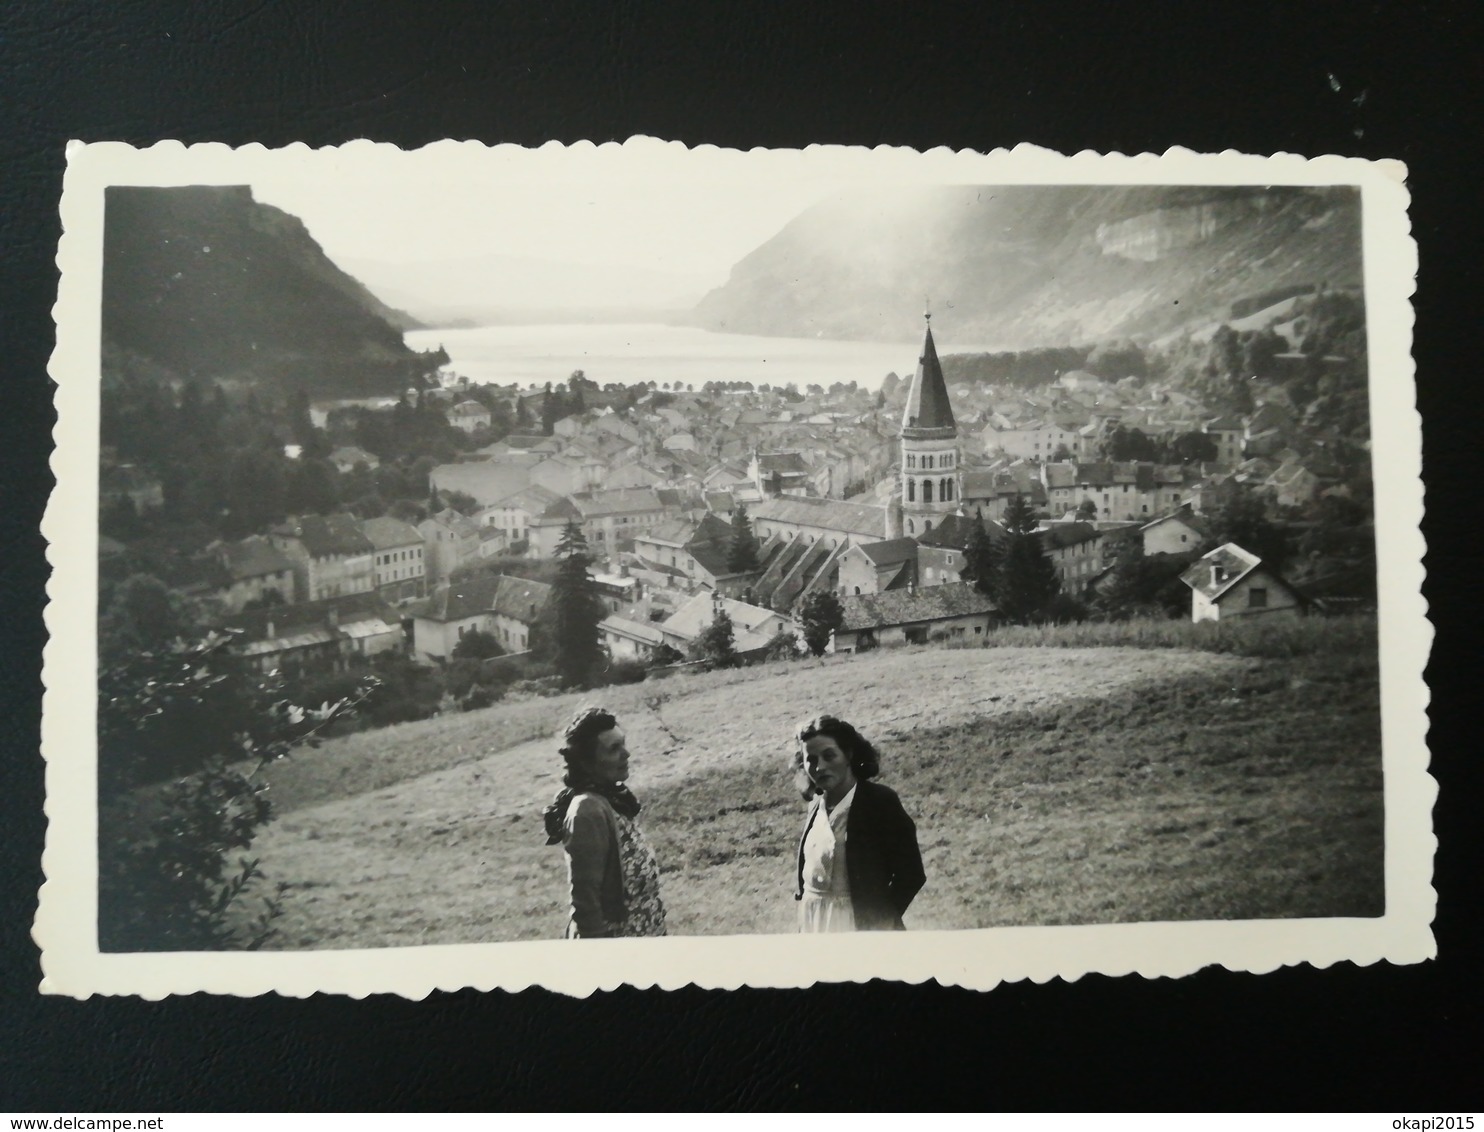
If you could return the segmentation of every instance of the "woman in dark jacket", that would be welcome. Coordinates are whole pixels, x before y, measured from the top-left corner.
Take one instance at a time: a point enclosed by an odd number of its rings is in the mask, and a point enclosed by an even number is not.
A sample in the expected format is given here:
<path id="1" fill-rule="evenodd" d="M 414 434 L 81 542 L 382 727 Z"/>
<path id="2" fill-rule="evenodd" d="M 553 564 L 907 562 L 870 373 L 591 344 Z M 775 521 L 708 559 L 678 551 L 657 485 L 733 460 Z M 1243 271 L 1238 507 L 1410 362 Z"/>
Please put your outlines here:
<path id="1" fill-rule="evenodd" d="M 659 869 L 638 825 L 639 802 L 626 786 L 629 757 L 624 734 L 613 714 L 600 707 L 584 707 L 573 718 L 565 732 L 561 754 L 566 764 L 565 785 L 543 815 L 549 845 L 562 844 L 567 858 L 571 910 L 566 938 L 666 935 L 665 911 L 659 895 Z"/>
<path id="2" fill-rule="evenodd" d="M 798 848 L 795 896 L 800 902 L 800 931 L 903 930 L 902 916 L 925 881 L 915 826 L 892 789 L 871 781 L 879 772 L 880 759 L 873 746 L 848 723 L 827 714 L 807 721 L 797 729 L 795 765 L 802 776 L 801 788 L 812 803 Z"/>

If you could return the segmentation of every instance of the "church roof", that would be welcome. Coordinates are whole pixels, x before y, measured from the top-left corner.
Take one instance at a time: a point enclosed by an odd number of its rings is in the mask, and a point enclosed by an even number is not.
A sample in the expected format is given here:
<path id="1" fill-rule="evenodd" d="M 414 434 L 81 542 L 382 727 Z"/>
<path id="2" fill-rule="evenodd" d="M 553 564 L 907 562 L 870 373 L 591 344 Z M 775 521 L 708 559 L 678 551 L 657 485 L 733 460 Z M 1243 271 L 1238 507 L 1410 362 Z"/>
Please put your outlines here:
<path id="1" fill-rule="evenodd" d="M 926 331 L 921 355 L 908 395 L 902 423 L 903 438 L 920 439 L 948 439 L 956 434 L 956 425 L 930 327 Z"/>

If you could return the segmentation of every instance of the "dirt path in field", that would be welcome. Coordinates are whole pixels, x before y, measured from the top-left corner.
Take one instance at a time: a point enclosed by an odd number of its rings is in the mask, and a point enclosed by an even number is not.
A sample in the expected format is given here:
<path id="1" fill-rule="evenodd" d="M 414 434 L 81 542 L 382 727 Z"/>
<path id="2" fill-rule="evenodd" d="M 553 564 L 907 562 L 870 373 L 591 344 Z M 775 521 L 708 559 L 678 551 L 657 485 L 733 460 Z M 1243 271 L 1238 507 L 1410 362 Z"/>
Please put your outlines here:
<path id="1" fill-rule="evenodd" d="M 561 851 L 546 846 L 539 813 L 559 785 L 560 765 L 552 739 L 523 742 L 382 788 L 294 810 L 266 828 L 254 848 L 270 881 L 289 884 L 276 947 L 356 947 L 546 938 L 559 936 L 565 914 L 564 869 Z M 786 769 L 792 723 L 824 709 L 850 719 L 894 758 L 910 752 L 912 733 L 980 720 L 991 728 L 996 715 L 1030 710 L 1052 712 L 1071 699 L 1112 695 L 1150 681 L 1208 676 L 1214 682 L 1260 663 L 1254 660 L 1174 650 L 1034 649 L 909 650 L 772 668 L 759 677 L 720 683 L 680 678 L 620 690 L 631 708 L 619 712 L 633 753 L 632 786 L 641 799 L 661 796 L 672 783 L 752 763 L 761 775 L 776 775 L 781 796 L 789 790 Z M 489 750 L 500 716 L 500 707 L 459 718 L 457 735 L 439 732 L 439 742 L 470 743 L 469 750 Z M 398 744 L 418 744 L 424 732 L 404 726 L 393 733 Z"/>

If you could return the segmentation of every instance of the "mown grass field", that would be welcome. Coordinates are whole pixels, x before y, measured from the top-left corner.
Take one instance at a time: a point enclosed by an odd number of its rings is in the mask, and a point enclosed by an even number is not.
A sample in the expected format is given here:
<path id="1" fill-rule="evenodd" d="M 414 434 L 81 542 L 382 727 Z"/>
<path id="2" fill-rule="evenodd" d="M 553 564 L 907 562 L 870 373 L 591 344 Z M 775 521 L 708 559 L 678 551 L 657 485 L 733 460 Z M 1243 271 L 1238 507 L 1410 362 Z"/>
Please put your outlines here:
<path id="1" fill-rule="evenodd" d="M 804 715 L 830 709 L 857 723 L 883 750 L 883 781 L 897 790 L 917 822 L 929 881 L 906 918 L 914 929 L 1154 920 L 1378 915 L 1383 912 L 1383 826 L 1377 664 L 1373 622 L 1310 622 L 1214 635 L 1201 626 L 1097 627 L 1101 640 L 1078 639 L 1076 627 L 982 649 L 913 648 L 668 679 L 590 693 L 518 703 L 347 737 L 273 768 L 272 793 L 279 816 L 254 846 L 271 881 L 288 883 L 275 947 L 361 947 L 558 937 L 565 921 L 564 864 L 559 848 L 545 846 L 538 816 L 560 778 L 553 734 L 578 703 L 601 700 L 617 711 L 628 733 L 644 825 L 660 859 L 672 933 L 788 932 L 793 929 L 792 856 L 804 810 L 787 770 L 791 724 Z"/>

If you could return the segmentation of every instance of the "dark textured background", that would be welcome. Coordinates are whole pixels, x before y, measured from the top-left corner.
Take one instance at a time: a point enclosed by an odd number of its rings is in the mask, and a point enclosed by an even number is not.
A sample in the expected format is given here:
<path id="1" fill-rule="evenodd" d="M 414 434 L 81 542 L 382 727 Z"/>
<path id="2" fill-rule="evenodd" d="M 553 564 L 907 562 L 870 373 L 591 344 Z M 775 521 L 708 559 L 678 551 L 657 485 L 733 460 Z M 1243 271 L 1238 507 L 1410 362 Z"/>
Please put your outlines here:
<path id="1" fill-rule="evenodd" d="M 1481 1029 L 1479 747 L 1474 721 L 1479 584 L 1470 530 L 1478 521 L 1479 353 L 1479 7 L 1476 3 L 986 4 L 968 20 L 932 5 L 768 6 L 601 3 L 363 5 L 299 1 L 72 4 L 16 0 L 0 8 L 0 245 L 3 251 L 0 573 L 4 634 L 0 849 L 0 1109 L 63 1110 L 451 1107 L 1370 1107 L 1414 1111 L 1478 1102 L 1476 1044 Z M 1235 149 L 1403 158 L 1409 165 L 1422 267 L 1416 344 L 1429 492 L 1429 597 L 1440 634 L 1431 674 L 1438 809 L 1439 960 L 1422 966 L 1287 970 L 1259 977 L 1216 970 L 1174 982 L 1092 977 L 1074 985 L 1008 986 L 989 994 L 877 984 L 784 992 L 617 992 L 580 1003 L 545 994 L 444 994 L 428 1000 L 55 1000 L 37 996 L 38 955 L 29 937 L 44 829 L 38 740 L 43 554 L 37 528 L 47 492 L 57 211 L 66 138 L 330 144 L 361 136 L 413 146 L 446 136 L 525 143 L 619 139 L 634 133 L 734 147 L 832 142 L 985 148 L 1027 140 L 1062 150 Z"/>

